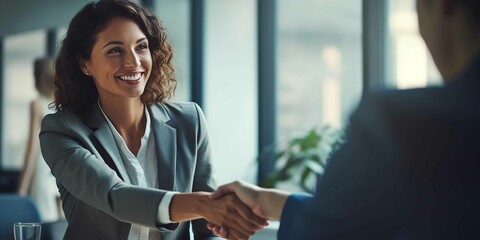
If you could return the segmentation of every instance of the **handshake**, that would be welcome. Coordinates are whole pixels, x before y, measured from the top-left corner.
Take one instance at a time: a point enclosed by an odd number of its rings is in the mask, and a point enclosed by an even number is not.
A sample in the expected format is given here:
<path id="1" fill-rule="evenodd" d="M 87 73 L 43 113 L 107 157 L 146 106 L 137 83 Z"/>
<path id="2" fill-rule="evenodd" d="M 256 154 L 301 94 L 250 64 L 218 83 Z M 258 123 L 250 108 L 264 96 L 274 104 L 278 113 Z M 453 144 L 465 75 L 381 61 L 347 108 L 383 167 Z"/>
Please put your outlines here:
<path id="1" fill-rule="evenodd" d="M 205 219 L 209 222 L 207 227 L 215 234 L 226 239 L 247 239 L 257 231 L 262 229 L 269 224 L 266 220 L 280 220 L 281 214 L 285 203 L 289 195 L 289 193 L 274 189 L 266 189 L 241 181 L 236 181 L 231 183 L 220 186 L 216 191 L 209 195 L 210 200 L 217 204 L 217 208 L 222 207 L 224 211 L 211 216 L 205 216 Z"/>

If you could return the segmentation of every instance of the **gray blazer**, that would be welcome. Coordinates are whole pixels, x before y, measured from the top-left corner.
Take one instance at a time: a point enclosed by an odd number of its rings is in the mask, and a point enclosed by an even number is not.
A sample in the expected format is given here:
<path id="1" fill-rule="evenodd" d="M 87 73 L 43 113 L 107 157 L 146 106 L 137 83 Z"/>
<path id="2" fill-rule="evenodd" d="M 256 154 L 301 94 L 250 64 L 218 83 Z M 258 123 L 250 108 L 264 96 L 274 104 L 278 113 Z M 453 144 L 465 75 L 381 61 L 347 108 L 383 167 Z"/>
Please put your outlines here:
<path id="1" fill-rule="evenodd" d="M 155 137 L 158 165 L 158 189 L 134 186 L 128 183 L 127 172 L 117 166 L 123 163 L 107 122 L 97 104 L 93 105 L 91 115 L 85 120 L 70 112 L 59 112 L 48 115 L 43 119 L 40 136 L 41 150 L 44 158 L 56 179 L 63 203 L 64 212 L 69 224 L 65 234 L 65 239 L 127 239 L 132 222 L 161 230 L 162 240 L 189 239 L 190 221 L 178 224 L 157 225 L 156 218 L 159 204 L 167 191 L 189 192 L 196 191 L 212 191 L 215 186 L 212 175 L 208 134 L 205 118 L 200 108 L 195 103 L 158 103 L 148 108 L 151 117 L 152 131 Z M 196 239 L 209 239 L 215 237 L 206 227 L 206 220 L 192 220 L 192 228 Z"/>

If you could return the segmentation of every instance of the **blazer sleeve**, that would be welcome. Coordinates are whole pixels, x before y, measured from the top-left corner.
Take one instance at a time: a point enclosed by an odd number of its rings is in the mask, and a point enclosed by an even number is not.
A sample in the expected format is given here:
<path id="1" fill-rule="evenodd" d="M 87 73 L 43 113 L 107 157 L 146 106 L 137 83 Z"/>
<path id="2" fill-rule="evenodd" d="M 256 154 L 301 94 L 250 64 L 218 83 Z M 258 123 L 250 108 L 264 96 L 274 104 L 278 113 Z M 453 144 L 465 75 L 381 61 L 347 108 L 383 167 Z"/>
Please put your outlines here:
<path id="1" fill-rule="evenodd" d="M 307 207 L 311 202 L 313 198 L 312 195 L 296 193 L 290 195 L 287 200 L 282 211 L 280 222 L 280 227 L 277 234 L 279 238 L 290 239 L 298 239 L 297 232 L 299 228 L 302 228 L 301 223 L 304 221 L 299 221 L 299 219 L 302 219 L 305 215 Z"/>
<path id="2" fill-rule="evenodd" d="M 95 150 L 89 139 L 91 131 L 77 118 L 64 114 L 58 114 L 47 115 L 42 122 L 40 137 L 41 150 L 45 160 L 59 184 L 67 190 L 69 194 L 91 206 L 103 211 L 121 221 L 157 228 L 156 221 L 156 215 L 160 201 L 166 192 L 158 189 L 147 189 L 127 184 L 118 177 L 115 171 L 108 167 L 101 157 L 94 154 Z M 69 209 L 65 209 L 67 215 Z"/>
<path id="3" fill-rule="evenodd" d="M 347 133 L 347 141 L 332 157 L 324 173 L 318 180 L 315 196 L 304 206 L 306 210 L 302 215 L 291 213 L 295 209 L 303 209 L 304 201 L 289 199 L 289 202 L 298 202 L 294 204 L 287 204 L 285 212 L 290 212 L 290 214 L 281 217 L 289 223 L 294 222 L 295 229 L 284 223 L 281 224 L 278 239 L 391 239 L 391 234 L 400 230 L 405 222 L 406 211 L 409 204 L 408 196 L 409 187 L 405 177 L 405 170 L 396 155 L 393 141 L 388 133 L 391 126 L 388 125 L 388 118 L 380 101 L 368 101 L 362 103 L 357 112 L 353 115 L 350 127 Z"/>

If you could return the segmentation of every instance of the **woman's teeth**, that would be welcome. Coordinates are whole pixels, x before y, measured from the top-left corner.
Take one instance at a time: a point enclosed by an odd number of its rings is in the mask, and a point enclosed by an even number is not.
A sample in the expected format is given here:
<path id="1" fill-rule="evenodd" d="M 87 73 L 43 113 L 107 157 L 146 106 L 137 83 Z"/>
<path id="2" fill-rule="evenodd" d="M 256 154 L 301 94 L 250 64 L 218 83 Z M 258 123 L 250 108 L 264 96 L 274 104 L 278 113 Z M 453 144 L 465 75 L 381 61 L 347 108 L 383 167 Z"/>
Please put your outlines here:
<path id="1" fill-rule="evenodd" d="M 121 80 L 130 81 L 134 81 L 139 80 L 142 75 L 141 73 L 138 73 L 134 75 L 119 76 L 119 77 Z"/>

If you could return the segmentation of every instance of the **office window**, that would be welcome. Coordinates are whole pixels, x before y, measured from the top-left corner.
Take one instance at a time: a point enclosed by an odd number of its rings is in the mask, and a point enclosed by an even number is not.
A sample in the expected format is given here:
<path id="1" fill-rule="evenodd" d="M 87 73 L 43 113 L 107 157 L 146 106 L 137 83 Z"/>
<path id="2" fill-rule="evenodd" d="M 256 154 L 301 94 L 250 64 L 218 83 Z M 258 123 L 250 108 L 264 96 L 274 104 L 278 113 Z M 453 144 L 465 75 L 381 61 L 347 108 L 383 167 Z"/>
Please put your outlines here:
<path id="1" fill-rule="evenodd" d="M 174 59 L 175 71 L 177 82 L 177 87 L 174 98 L 171 100 L 178 101 L 190 101 L 190 0 L 177 0 L 173 1 L 169 0 L 155 0 L 155 9 L 152 9 L 168 32 L 168 40 L 172 46 L 174 51 Z"/>
<path id="2" fill-rule="evenodd" d="M 33 65 L 34 59 L 45 56 L 46 36 L 45 31 L 39 30 L 20 34 L 11 35 L 4 38 L 4 60 L 3 103 L 2 109 L 3 115 L 2 138 L 3 138 L 2 167 L 8 169 L 20 169 L 23 165 L 23 158 L 25 154 L 25 147 L 28 136 L 30 116 L 29 107 L 30 101 L 38 95 L 34 86 Z"/>
<path id="3" fill-rule="evenodd" d="M 217 169 L 216 176 L 219 183 L 223 183 L 238 179 L 243 179 L 253 183 L 257 173 L 256 163 L 258 131 L 257 126 L 258 107 L 257 92 L 257 51 L 256 0 L 206 0 L 205 5 L 205 47 L 204 54 L 205 68 L 204 99 L 206 115 L 210 128 L 212 151 L 212 159 L 215 169 Z"/>
<path id="4" fill-rule="evenodd" d="M 345 125 L 351 112 L 357 105 L 361 95 L 362 87 L 362 37 L 361 33 L 362 27 L 361 1 L 349 1 L 347 5 L 342 1 L 330 0 L 326 1 L 304 0 L 279 0 L 277 4 L 278 11 L 277 16 L 278 27 L 277 34 L 277 107 L 278 116 L 277 135 L 279 142 L 285 141 L 299 134 L 303 134 L 313 127 L 321 127 L 327 124 L 339 128 Z"/>
<path id="5" fill-rule="evenodd" d="M 416 11 L 415 0 L 388 0 L 388 14 L 387 49 L 386 53 L 387 57 L 387 69 L 386 73 L 387 77 L 387 86 L 401 89 L 422 87 L 441 84 L 441 77 L 422 38 L 421 37 L 418 30 L 418 24 Z"/>

